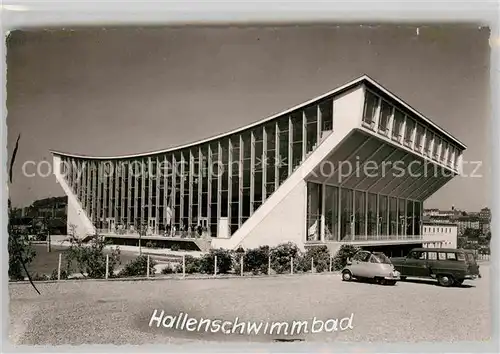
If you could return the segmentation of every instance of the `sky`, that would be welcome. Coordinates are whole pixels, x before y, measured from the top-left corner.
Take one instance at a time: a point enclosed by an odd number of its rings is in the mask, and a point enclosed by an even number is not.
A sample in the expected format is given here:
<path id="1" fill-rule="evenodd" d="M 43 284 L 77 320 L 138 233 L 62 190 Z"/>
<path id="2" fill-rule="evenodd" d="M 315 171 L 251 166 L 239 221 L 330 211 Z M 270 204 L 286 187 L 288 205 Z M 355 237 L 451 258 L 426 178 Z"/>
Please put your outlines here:
<path id="1" fill-rule="evenodd" d="M 107 156 L 129 154 L 163 149 L 219 134 L 262 119 L 320 95 L 364 74 L 371 77 L 466 144 L 464 172 L 469 175 L 481 163 L 474 177 L 456 177 L 425 202 L 425 208 L 476 210 L 491 204 L 491 177 L 490 96 L 489 75 L 490 65 L 489 28 L 472 25 L 413 26 L 408 25 L 392 26 L 326 25 L 307 26 L 201 27 L 134 27 L 15 31 L 7 39 L 7 107 L 8 151 L 11 156 L 17 135 L 21 136 L 10 194 L 13 206 L 25 206 L 40 198 L 65 195 L 51 173 L 52 158 L 49 149 L 88 155 Z"/>

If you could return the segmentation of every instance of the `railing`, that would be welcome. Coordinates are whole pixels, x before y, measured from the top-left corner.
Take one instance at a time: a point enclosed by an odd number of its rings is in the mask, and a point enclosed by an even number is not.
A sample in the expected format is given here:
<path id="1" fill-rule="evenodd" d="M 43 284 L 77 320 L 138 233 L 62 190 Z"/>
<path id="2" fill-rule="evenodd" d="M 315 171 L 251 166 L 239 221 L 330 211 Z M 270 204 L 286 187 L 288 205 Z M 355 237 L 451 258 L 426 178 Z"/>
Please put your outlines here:
<path id="1" fill-rule="evenodd" d="M 208 231 L 203 231 L 200 235 L 197 231 L 193 231 L 179 231 L 171 232 L 173 231 L 167 232 L 146 232 L 143 236 L 149 237 L 150 236 L 156 237 L 175 238 L 200 238 L 204 237 L 209 236 Z M 119 235 L 128 236 L 132 236 L 139 237 L 139 232 L 135 230 L 125 229 L 109 230 L 111 229 L 97 229 L 98 234 L 106 236 L 121 236 Z"/>
<path id="2" fill-rule="evenodd" d="M 353 242 L 366 241 L 406 241 L 419 240 L 423 240 L 423 235 L 347 235 L 341 239 L 341 242 L 345 242 L 349 241 Z"/>

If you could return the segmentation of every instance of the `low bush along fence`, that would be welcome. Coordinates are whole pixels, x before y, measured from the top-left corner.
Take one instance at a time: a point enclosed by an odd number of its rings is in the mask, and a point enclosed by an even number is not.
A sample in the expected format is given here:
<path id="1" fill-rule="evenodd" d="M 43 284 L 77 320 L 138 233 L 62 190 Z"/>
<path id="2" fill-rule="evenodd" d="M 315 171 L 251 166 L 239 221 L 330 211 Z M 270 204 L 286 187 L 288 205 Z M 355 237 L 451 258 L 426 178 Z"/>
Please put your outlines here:
<path id="1" fill-rule="evenodd" d="M 231 251 L 220 249 L 213 249 L 199 258 L 188 255 L 178 256 L 176 260 L 159 261 L 163 264 L 157 273 L 156 269 L 157 261 L 151 255 L 141 255 L 132 260 L 118 271 L 120 252 L 118 248 L 107 254 L 103 253 L 104 241 L 97 238 L 92 241 L 92 245 L 84 247 L 80 244 L 75 244 L 70 247 L 66 256 L 66 264 L 62 266 L 61 255 L 58 269 L 54 270 L 51 275 L 32 275 L 33 280 L 61 280 L 70 277 L 70 269 L 77 272 L 72 277 L 78 277 L 100 279 L 135 277 L 152 277 L 160 275 L 180 275 L 184 278 L 188 275 L 202 274 L 215 276 L 223 274 L 243 275 L 259 275 L 332 272 L 340 270 L 347 264 L 347 259 L 353 256 L 360 248 L 350 245 L 343 245 L 333 258 L 325 245 L 313 246 L 302 252 L 294 243 L 285 243 L 274 247 L 264 246 L 252 249 Z"/>

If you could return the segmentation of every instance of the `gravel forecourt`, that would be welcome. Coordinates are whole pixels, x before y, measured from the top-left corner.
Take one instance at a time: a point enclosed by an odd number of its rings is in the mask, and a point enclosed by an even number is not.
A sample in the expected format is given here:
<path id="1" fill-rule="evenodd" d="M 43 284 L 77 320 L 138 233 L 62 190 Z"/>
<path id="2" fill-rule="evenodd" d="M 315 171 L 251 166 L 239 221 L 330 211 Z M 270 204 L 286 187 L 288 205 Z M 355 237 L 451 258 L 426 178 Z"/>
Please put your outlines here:
<path id="1" fill-rule="evenodd" d="M 482 279 L 467 281 L 460 287 L 445 288 L 437 286 L 435 282 L 420 280 L 398 282 L 395 287 L 356 282 L 342 282 L 338 274 L 300 275 L 264 278 L 134 281 L 68 281 L 56 283 L 38 283 L 42 295 L 37 295 L 29 284 L 10 284 L 10 325 L 9 336 L 12 344 L 40 345 L 121 344 L 175 344 L 194 341 L 245 341 L 268 342 L 283 338 L 325 342 L 335 341 L 354 342 L 485 341 L 490 339 L 490 277 L 488 264 L 481 264 Z M 229 334 L 150 327 L 149 322 L 155 309 L 174 316 L 182 312 L 195 318 L 248 321 L 312 321 L 314 317 L 323 321 L 333 318 L 339 319 L 353 315 L 352 329 L 288 336 L 273 334 Z"/>

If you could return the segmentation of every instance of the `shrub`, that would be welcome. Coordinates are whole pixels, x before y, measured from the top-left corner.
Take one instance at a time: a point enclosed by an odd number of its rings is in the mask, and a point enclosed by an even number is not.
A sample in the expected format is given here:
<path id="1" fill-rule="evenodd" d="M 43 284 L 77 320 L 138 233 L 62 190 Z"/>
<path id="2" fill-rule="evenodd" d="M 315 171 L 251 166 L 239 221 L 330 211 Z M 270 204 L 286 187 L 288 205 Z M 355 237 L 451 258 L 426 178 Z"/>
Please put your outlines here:
<path id="1" fill-rule="evenodd" d="M 330 254 L 326 245 L 322 245 L 318 246 L 315 246 L 308 248 L 303 256 L 299 265 L 299 269 L 305 272 L 311 272 L 311 259 L 313 259 L 314 268 L 316 272 L 323 272 L 329 270 L 330 262 Z"/>
<path id="2" fill-rule="evenodd" d="M 344 268 L 346 266 L 348 258 L 352 258 L 360 249 L 361 248 L 351 245 L 347 244 L 343 244 L 340 248 L 335 255 L 333 259 L 333 266 L 334 270 L 340 270 Z"/>
<path id="3" fill-rule="evenodd" d="M 173 264 L 168 263 L 162 270 L 161 273 L 164 274 L 169 274 L 182 273 L 182 265 L 177 263 Z"/>
<path id="4" fill-rule="evenodd" d="M 185 271 L 187 274 L 200 273 L 201 264 L 202 260 L 201 258 L 194 257 L 190 255 L 186 255 L 185 258 Z M 182 264 L 181 266 L 181 273 L 182 271 Z"/>
<path id="5" fill-rule="evenodd" d="M 133 260 L 126 264 L 124 268 L 118 273 L 118 277 L 126 277 L 143 276 L 147 276 L 147 268 L 148 256 L 144 255 L 140 255 Z M 158 263 L 151 258 L 150 259 L 149 268 L 149 272 L 151 276 L 155 274 L 155 265 Z"/>
<path id="6" fill-rule="evenodd" d="M 63 280 L 68 279 L 68 273 L 66 270 L 62 269 L 61 268 L 60 279 Z M 54 269 L 51 274 L 50 279 L 51 280 L 58 280 L 58 270 L 56 269 Z"/>
<path id="7" fill-rule="evenodd" d="M 35 241 L 46 241 L 47 239 L 47 234 L 45 233 L 37 233 L 34 238 Z"/>
<path id="8" fill-rule="evenodd" d="M 48 276 L 44 274 L 35 273 L 31 275 L 32 280 L 35 281 L 44 281 L 49 280 L 49 278 Z"/>
<path id="9" fill-rule="evenodd" d="M 146 248 L 155 248 L 156 246 L 154 242 L 150 241 L 148 241 L 145 245 Z"/>
<path id="10" fill-rule="evenodd" d="M 268 267 L 269 257 L 270 251 L 269 246 L 262 246 L 252 249 L 247 250 L 247 251 L 244 255 L 244 270 L 252 272 L 254 274 L 266 274 L 268 271 Z M 239 263 L 238 266 L 239 269 Z"/>
<path id="11" fill-rule="evenodd" d="M 225 274 L 231 272 L 233 259 L 230 251 L 223 249 L 211 249 L 209 253 L 207 253 L 201 258 L 200 265 L 199 269 L 200 273 L 213 274 L 214 270 L 215 256 L 217 256 L 217 274 Z"/>
<path id="12" fill-rule="evenodd" d="M 298 263 L 301 253 L 298 247 L 293 243 L 289 242 L 282 244 L 278 245 L 270 249 L 271 262 L 271 266 L 274 271 L 279 274 L 285 273 L 289 273 L 291 266 L 290 264 L 292 256 L 294 259 L 294 272 L 298 267 Z"/>
<path id="13" fill-rule="evenodd" d="M 85 244 L 79 239 L 72 237 L 70 238 L 71 242 L 66 254 L 66 270 L 67 272 L 74 267 L 85 277 L 92 278 L 104 278 L 106 271 L 106 253 L 104 252 L 104 248 L 108 243 L 103 236 L 96 235 L 90 240 L 89 245 Z M 120 251 L 117 246 L 109 255 L 109 261 L 108 276 L 113 276 L 115 267 L 119 264 L 120 256 Z"/>
<path id="14" fill-rule="evenodd" d="M 170 249 L 172 250 L 170 251 L 179 251 L 180 249 L 180 245 L 178 244 L 173 244 Z"/>

